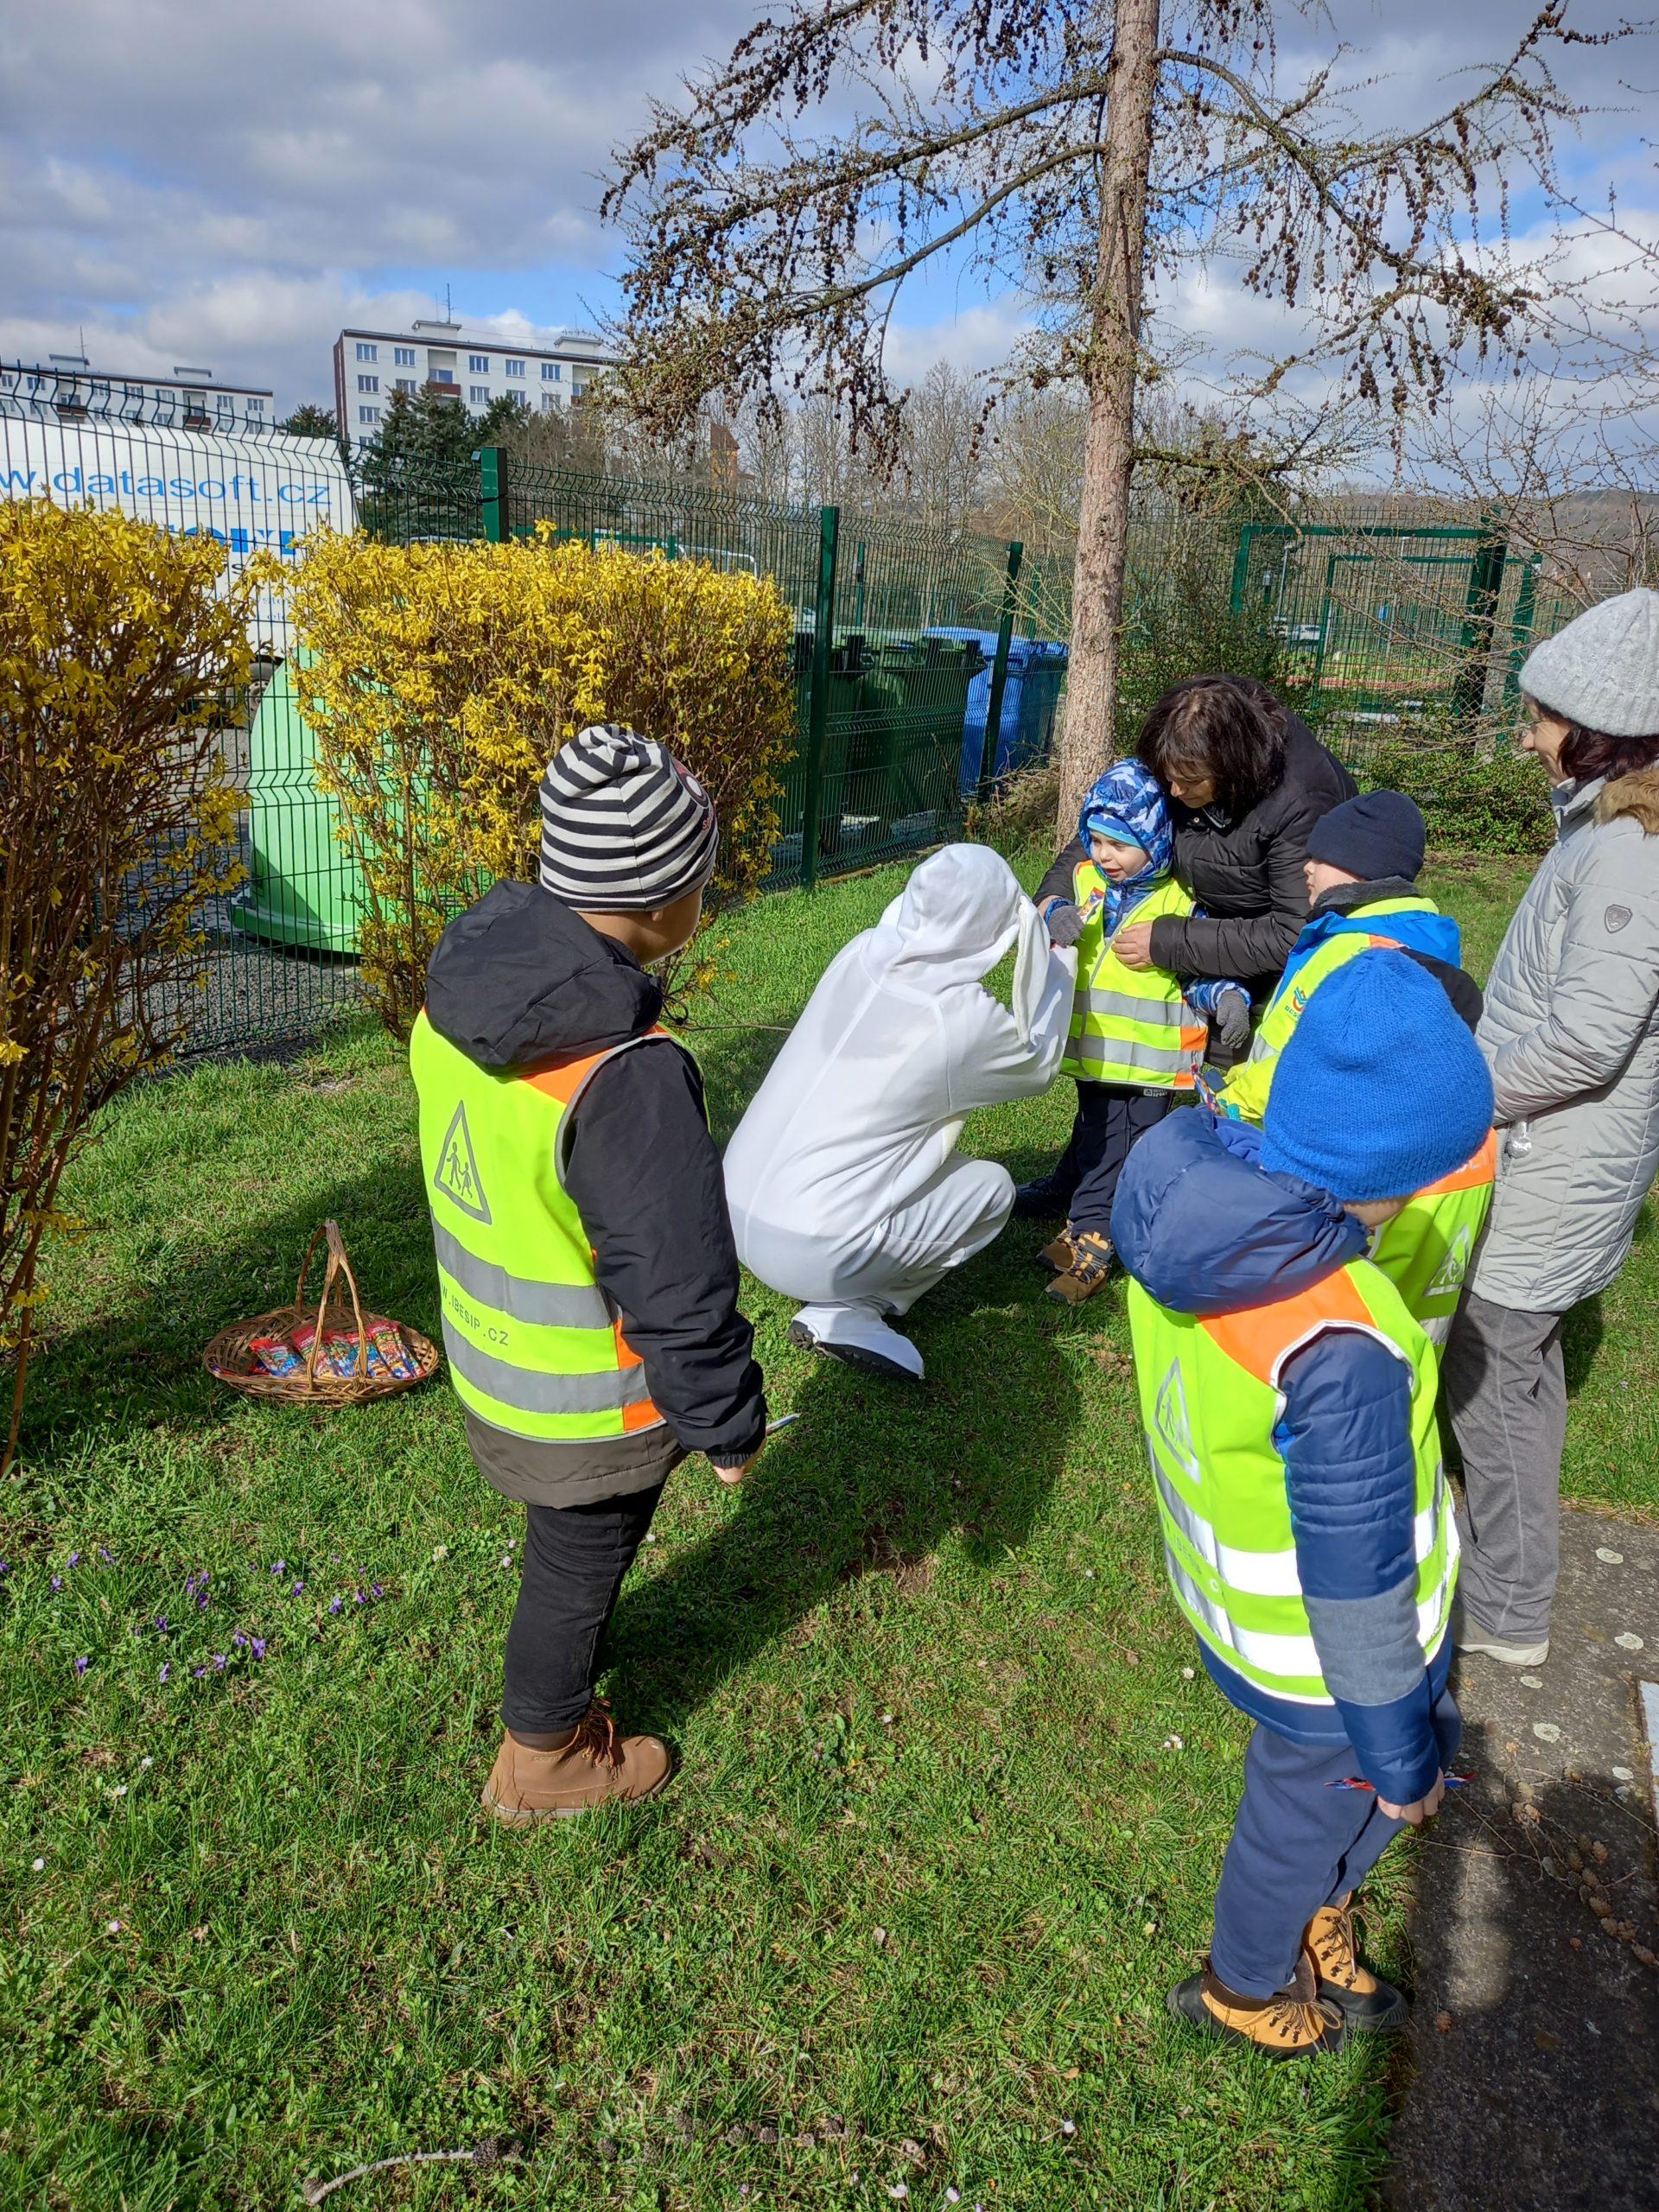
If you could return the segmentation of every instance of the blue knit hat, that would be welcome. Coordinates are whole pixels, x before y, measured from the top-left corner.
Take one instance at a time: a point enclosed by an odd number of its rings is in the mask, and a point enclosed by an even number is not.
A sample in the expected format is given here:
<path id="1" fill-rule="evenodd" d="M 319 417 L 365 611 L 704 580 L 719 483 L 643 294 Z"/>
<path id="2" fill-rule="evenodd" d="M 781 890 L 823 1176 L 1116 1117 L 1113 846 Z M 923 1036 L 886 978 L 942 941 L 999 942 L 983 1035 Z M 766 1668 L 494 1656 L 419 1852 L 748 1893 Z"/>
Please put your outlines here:
<path id="1" fill-rule="evenodd" d="M 1463 1165 L 1478 1150 L 1491 1127 L 1494 1106 L 1491 1081 L 1482 1052 L 1440 982 L 1423 967 L 1400 951 L 1375 950 L 1357 955 L 1332 974 L 1313 994 L 1276 1065 L 1266 1112 L 1260 1165 L 1267 1171 L 1295 1176 L 1347 1204 L 1408 1196 Z"/>

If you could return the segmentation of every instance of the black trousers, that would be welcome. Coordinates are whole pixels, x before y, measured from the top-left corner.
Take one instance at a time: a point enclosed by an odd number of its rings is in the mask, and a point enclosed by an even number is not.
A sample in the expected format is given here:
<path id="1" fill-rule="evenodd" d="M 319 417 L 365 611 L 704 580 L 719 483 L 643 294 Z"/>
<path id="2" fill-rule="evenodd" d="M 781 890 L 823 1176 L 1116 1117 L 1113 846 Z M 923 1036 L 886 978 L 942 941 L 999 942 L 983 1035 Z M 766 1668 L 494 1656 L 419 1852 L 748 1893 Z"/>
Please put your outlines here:
<path id="1" fill-rule="evenodd" d="M 523 1734 L 558 1733 L 574 1726 L 589 1705 L 601 1642 L 613 1611 L 622 1581 L 645 1535 L 664 1486 L 661 1482 L 647 1489 L 568 1508 L 528 1504 L 519 1590 L 506 1641 L 502 1717 L 508 1729 Z"/>
<path id="2" fill-rule="evenodd" d="M 1135 1141 L 1164 1118 L 1176 1103 L 1178 1094 L 1170 1089 L 1148 1091 L 1109 1084 L 1078 1079 L 1077 1114 L 1068 1145 L 1052 1176 L 1054 1194 L 1067 1203 L 1069 1227 L 1077 1231 L 1108 1232 L 1112 1203 L 1121 1171 Z"/>

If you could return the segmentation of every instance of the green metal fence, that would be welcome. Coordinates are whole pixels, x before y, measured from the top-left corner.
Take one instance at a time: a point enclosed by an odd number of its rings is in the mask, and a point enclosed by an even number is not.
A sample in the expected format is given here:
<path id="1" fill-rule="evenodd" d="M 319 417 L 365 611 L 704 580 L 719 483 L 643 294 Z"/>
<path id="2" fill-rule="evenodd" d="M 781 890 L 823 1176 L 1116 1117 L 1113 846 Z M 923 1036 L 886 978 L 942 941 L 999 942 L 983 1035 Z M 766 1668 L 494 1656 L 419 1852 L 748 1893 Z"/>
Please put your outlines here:
<path id="1" fill-rule="evenodd" d="M 458 467 L 365 465 L 348 487 L 332 446 L 274 436 L 265 425 L 214 420 L 218 475 L 163 518 L 170 528 L 210 528 L 236 562 L 261 544 L 302 558 L 304 524 L 354 490 L 357 525 L 388 543 L 524 540 L 547 523 L 556 538 L 610 543 L 774 578 L 794 613 L 799 747 L 786 771 L 770 887 L 783 888 L 912 855 L 958 832 L 966 806 L 1009 754 L 1039 758 L 1048 741 L 1065 659 L 1058 646 L 1037 677 L 1022 637 L 1064 640 L 1070 625 L 1071 564 L 1064 548 L 1023 559 L 1020 544 L 936 534 L 890 519 L 762 501 L 734 486 L 635 480 L 518 464 L 495 448 Z M 1131 527 L 1124 635 L 1125 715 L 1133 718 L 1166 683 L 1266 637 L 1286 682 L 1339 752 L 1363 765 L 1367 733 L 1406 718 L 1472 729 L 1512 706 L 1524 652 L 1573 611 L 1548 589 L 1539 559 L 1514 552 L 1494 518 L 1451 512 L 1424 522 L 1420 505 L 1347 502 L 1315 518 L 1198 517 L 1154 505 L 1138 510 Z M 245 1048 L 304 1037 L 357 998 L 357 874 L 312 775 L 312 747 L 292 696 L 293 640 L 281 601 L 267 597 L 261 606 L 256 679 L 246 699 L 227 702 L 222 743 L 247 802 L 236 836 L 245 881 L 208 912 L 207 984 L 188 1007 L 191 1049 Z M 48 496 L 159 485 L 175 502 L 177 429 L 147 397 L 0 378 L 0 491 L 35 495 L 41 470 L 63 461 Z M 203 499 L 258 500 L 270 528 L 219 527 Z"/>

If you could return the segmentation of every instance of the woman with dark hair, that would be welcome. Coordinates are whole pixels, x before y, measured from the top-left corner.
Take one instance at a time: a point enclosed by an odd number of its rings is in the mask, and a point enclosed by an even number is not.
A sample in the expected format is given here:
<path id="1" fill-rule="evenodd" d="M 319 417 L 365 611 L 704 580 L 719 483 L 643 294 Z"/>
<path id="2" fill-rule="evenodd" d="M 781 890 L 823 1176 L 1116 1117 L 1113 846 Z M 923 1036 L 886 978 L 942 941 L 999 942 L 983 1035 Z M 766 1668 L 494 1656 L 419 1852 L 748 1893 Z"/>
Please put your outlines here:
<path id="1" fill-rule="evenodd" d="M 1493 1207 L 1443 1359 L 1444 1389 L 1464 1463 L 1462 1647 L 1514 1666 L 1537 1666 L 1546 1658 L 1559 1548 L 1559 1477 L 1567 1408 L 1560 1337 L 1568 1310 L 1615 1280 L 1630 1250 L 1635 1222 L 1659 1163 L 1659 592 L 1637 589 L 1596 606 L 1531 652 L 1520 674 L 1529 724 L 1521 741 L 1548 774 L 1558 834 L 1511 922 L 1491 973 L 1478 1035 L 1491 1068 L 1501 1141 Z"/>
<path id="2" fill-rule="evenodd" d="M 1315 821 L 1357 790 L 1350 774 L 1265 685 L 1244 677 L 1205 676 L 1178 683 L 1153 706 L 1136 750 L 1169 795 L 1174 842 L 1173 874 L 1202 912 L 1127 925 L 1113 940 L 1116 956 L 1130 968 L 1160 968 L 1197 978 L 1243 978 L 1258 1003 L 1269 995 L 1309 912 L 1303 867 L 1307 836 Z M 1038 905 L 1067 898 L 1082 847 L 1074 845 L 1060 854 L 1037 892 Z"/>

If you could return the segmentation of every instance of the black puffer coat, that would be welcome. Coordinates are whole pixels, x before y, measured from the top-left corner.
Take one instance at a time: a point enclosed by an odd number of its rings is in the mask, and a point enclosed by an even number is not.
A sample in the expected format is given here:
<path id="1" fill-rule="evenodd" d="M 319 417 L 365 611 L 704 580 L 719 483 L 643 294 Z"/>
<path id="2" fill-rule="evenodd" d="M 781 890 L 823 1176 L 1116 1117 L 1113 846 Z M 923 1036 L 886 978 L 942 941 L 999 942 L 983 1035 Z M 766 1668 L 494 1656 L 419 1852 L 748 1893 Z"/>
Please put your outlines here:
<path id="1" fill-rule="evenodd" d="M 1163 917 L 1153 923 L 1152 955 L 1157 966 L 1184 976 L 1243 980 L 1258 1004 L 1270 994 L 1309 912 L 1303 868 L 1307 836 L 1319 817 L 1357 791 L 1353 779 L 1294 713 L 1287 716 L 1284 773 L 1280 782 L 1243 815 L 1232 819 L 1214 804 L 1195 812 L 1171 800 L 1175 874 L 1204 912 L 1192 919 Z M 1074 867 L 1084 853 L 1079 841 L 1059 855 L 1038 891 L 1038 901 L 1071 895 Z"/>

